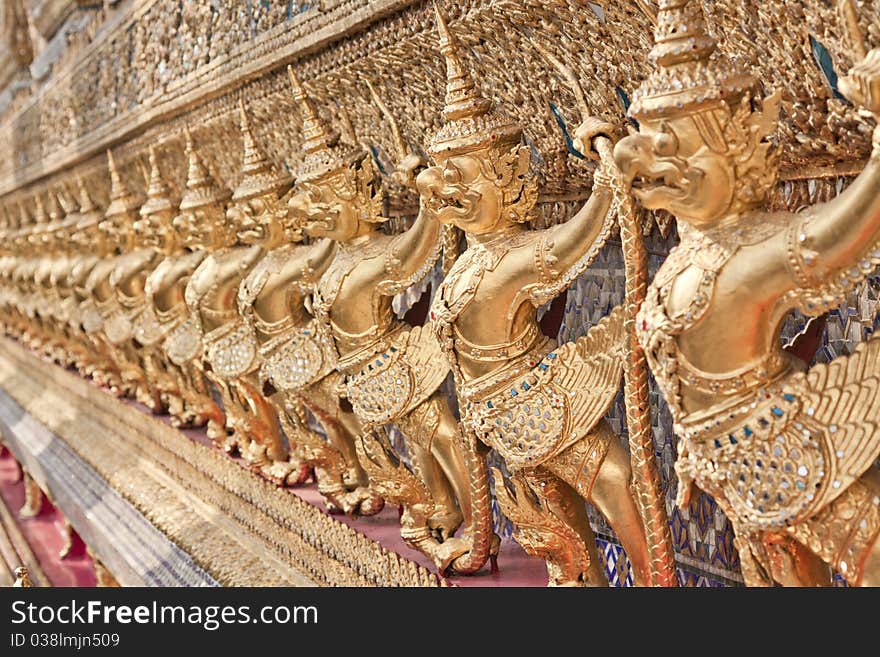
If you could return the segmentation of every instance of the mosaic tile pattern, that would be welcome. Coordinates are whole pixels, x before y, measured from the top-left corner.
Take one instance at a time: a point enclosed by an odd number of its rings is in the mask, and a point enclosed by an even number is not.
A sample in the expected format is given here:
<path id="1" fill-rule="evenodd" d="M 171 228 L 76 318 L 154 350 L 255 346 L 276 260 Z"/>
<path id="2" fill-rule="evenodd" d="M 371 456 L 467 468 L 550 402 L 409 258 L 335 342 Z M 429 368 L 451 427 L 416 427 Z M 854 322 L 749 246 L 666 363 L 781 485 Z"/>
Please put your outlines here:
<path id="1" fill-rule="evenodd" d="M 600 560 L 603 566 L 610 585 L 614 587 L 633 587 L 632 573 L 630 563 L 623 548 L 615 542 L 598 538 L 596 540 Z"/>

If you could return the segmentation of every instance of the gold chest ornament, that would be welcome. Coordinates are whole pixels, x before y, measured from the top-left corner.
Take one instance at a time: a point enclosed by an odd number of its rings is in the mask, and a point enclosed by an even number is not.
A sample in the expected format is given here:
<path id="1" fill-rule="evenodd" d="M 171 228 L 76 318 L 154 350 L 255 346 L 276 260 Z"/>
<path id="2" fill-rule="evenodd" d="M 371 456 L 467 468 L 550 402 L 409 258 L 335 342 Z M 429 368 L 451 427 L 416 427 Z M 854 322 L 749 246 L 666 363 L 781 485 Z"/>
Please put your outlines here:
<path id="1" fill-rule="evenodd" d="M 279 390 L 294 392 L 301 390 L 327 375 L 335 369 L 332 347 L 332 337 L 320 335 L 318 326 L 314 321 L 306 328 L 300 328 L 290 337 L 285 336 L 286 342 L 279 348 L 275 348 L 264 360 L 260 370 L 260 380 L 269 381 Z"/>
<path id="2" fill-rule="evenodd" d="M 174 365 L 181 366 L 190 361 L 201 356 L 202 352 L 202 335 L 197 321 L 192 317 L 188 317 L 172 330 L 163 344 L 163 348 L 166 354 Z"/>
<path id="3" fill-rule="evenodd" d="M 410 328 L 402 324 L 389 330 L 377 324 L 363 337 L 364 347 L 342 357 L 336 352 L 338 370 L 345 375 L 345 391 L 355 413 L 362 420 L 375 424 L 392 422 L 422 402 L 440 386 L 448 374 L 448 366 L 442 356 L 439 346 L 430 331 L 425 327 Z M 355 250 L 339 249 L 333 262 L 322 277 L 316 290 L 314 307 L 316 318 L 329 332 L 334 330 L 330 313 L 345 279 L 359 262 L 383 254 L 386 246 L 384 240 L 364 245 Z M 422 267 L 399 286 L 408 285 L 423 278 L 433 266 L 439 254 L 439 244 Z M 373 293 L 383 293 L 388 290 L 378 289 Z"/>
<path id="4" fill-rule="evenodd" d="M 81 319 L 84 331 L 87 333 L 92 334 L 99 332 L 103 327 L 103 317 L 97 309 L 93 301 L 89 300 L 84 302 L 81 311 Z"/>
<path id="5" fill-rule="evenodd" d="M 486 271 L 494 269 L 509 250 L 534 242 L 539 243 L 540 237 L 528 232 L 518 232 L 511 235 L 502 235 L 485 244 L 469 248 L 456 262 L 443 282 L 432 304 L 431 317 L 437 339 L 453 368 L 462 402 L 462 413 L 469 428 L 501 455 L 513 470 L 536 466 L 573 444 L 604 414 L 617 392 L 622 370 L 619 351 L 622 344 L 623 311 L 618 307 L 578 341 L 557 347 L 535 327 L 505 346 L 503 353 L 504 365 L 488 375 L 469 381 L 462 376 L 457 354 L 474 352 L 455 331 L 455 324 L 464 310 L 474 299 Z M 481 360 L 488 360 L 493 350 L 481 349 Z M 468 284 L 459 288 L 459 282 L 464 279 Z"/>
<path id="6" fill-rule="evenodd" d="M 244 322 L 238 322 L 230 326 L 223 326 L 205 337 L 205 341 L 209 343 L 206 357 L 214 372 L 220 377 L 229 379 L 238 377 L 253 370 L 257 360 L 258 344 L 254 330 L 250 325 Z"/>
<path id="7" fill-rule="evenodd" d="M 691 481 L 714 497 L 738 527 L 777 530 L 806 520 L 835 499 L 872 464 L 865 435 L 871 418 L 847 420 L 844 390 L 852 372 L 871 371 L 880 359 L 880 341 L 874 339 L 860 345 L 852 356 L 802 372 L 804 366 L 794 357 L 774 349 L 764 359 L 745 369 L 722 376 L 707 377 L 690 364 L 678 349 L 677 338 L 699 322 L 711 304 L 718 275 L 737 248 L 699 234 L 694 239 L 689 236 L 672 252 L 651 286 L 637 320 L 638 333 L 657 381 L 671 408 L 676 432 L 684 443 L 675 469 L 680 479 L 679 502 Z M 734 396 L 730 402 L 699 419 L 690 419 L 681 407 L 680 387 L 684 384 L 702 391 Z M 698 289 L 685 309 L 670 316 L 666 309 L 670 290 L 678 275 L 692 265 L 704 270 Z M 759 242 L 780 229 L 780 221 L 767 221 L 738 236 L 738 245 Z"/>
<path id="8" fill-rule="evenodd" d="M 200 314 L 210 314 L 223 319 L 224 323 L 206 334 L 195 328 L 196 324 L 179 327 L 181 333 L 174 333 L 174 341 L 179 343 L 174 348 L 182 354 L 193 351 L 196 347 L 195 329 L 199 331 L 199 343 L 206 348 L 204 352 L 205 359 L 217 375 L 225 379 L 233 379 L 253 370 L 257 362 L 258 344 L 253 327 L 241 319 L 235 308 L 216 310 L 202 305 L 205 298 L 217 296 L 218 282 L 213 282 L 205 290 L 198 290 L 191 279 L 184 296 L 193 319 Z M 225 248 L 214 253 L 215 258 L 235 256 L 233 249 Z M 201 263 L 194 276 L 205 267 L 216 268 L 217 264 L 210 257 Z"/>
<path id="9" fill-rule="evenodd" d="M 103 330 L 106 337 L 109 342 L 114 345 L 119 345 L 131 339 L 134 335 L 134 325 L 129 315 L 120 309 L 103 322 Z"/>
<path id="10" fill-rule="evenodd" d="M 336 361 L 332 339 L 327 330 L 322 330 L 321 323 L 313 320 L 305 327 L 294 327 L 289 318 L 278 325 L 268 324 L 257 316 L 254 305 L 259 295 L 272 275 L 280 272 L 290 253 L 284 249 L 274 249 L 258 262 L 239 287 L 238 302 L 240 312 L 248 326 L 257 326 L 262 333 L 275 336 L 259 346 L 260 363 L 259 376 L 261 382 L 269 382 L 279 391 L 296 392 L 316 382 L 334 370 Z M 303 282 L 297 283 L 304 292 L 310 291 L 311 278 L 304 271 Z"/>
<path id="11" fill-rule="evenodd" d="M 135 318 L 133 334 L 135 339 L 142 345 L 149 347 L 156 345 L 165 335 L 166 331 L 162 324 L 161 325 L 151 305 L 147 307 Z"/>

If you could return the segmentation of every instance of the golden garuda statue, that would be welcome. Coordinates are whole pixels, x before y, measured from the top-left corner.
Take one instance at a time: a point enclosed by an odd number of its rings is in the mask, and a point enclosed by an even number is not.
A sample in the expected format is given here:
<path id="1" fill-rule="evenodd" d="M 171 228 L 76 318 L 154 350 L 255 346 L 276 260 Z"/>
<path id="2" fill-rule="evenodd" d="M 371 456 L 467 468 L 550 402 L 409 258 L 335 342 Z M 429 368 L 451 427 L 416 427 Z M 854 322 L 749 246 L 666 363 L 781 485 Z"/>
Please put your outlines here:
<path id="1" fill-rule="evenodd" d="M 238 293 L 239 310 L 258 346 L 259 370 L 253 373 L 253 385 L 262 391 L 271 392 L 271 400 L 277 410 L 288 439 L 296 448 L 297 455 L 315 470 L 318 487 L 329 508 L 351 515 L 374 515 L 384 506 L 383 499 L 370 490 L 367 474 L 359 463 L 350 429 L 355 423 L 350 411 L 344 419 L 337 390 L 340 383 L 332 337 L 322 324 L 314 319 L 307 309 L 314 287 L 336 255 L 336 242 L 330 239 L 318 239 L 307 245 L 303 244 L 303 234 L 285 209 L 277 227 L 283 230 L 275 244 L 243 280 Z M 309 427 L 309 412 L 319 420 L 327 436 L 326 440 Z"/>
<path id="2" fill-rule="evenodd" d="M 76 298 L 71 273 L 80 256 L 79 248 L 73 238 L 81 216 L 77 202 L 68 196 L 66 188 L 59 188 L 55 194 L 54 209 L 58 216 L 53 238 L 58 255 L 55 257 L 49 277 L 49 284 L 53 292 L 53 326 L 56 342 L 56 360 L 66 367 L 72 366 L 77 367 L 86 357 L 85 345 L 80 342 L 81 335 L 75 328 L 77 320 L 79 303 Z"/>
<path id="3" fill-rule="evenodd" d="M 24 202 L 19 201 L 18 206 L 17 217 L 11 217 L 12 227 L 8 238 L 10 253 L 4 267 L 5 272 L 4 276 L 7 282 L 7 294 L 6 303 L 10 314 L 7 320 L 13 334 L 18 336 L 23 343 L 27 344 L 29 334 L 31 330 L 26 311 L 27 298 L 25 281 L 27 277 L 25 271 L 32 258 L 32 247 L 28 239 L 32 226 L 32 219 Z"/>
<path id="4" fill-rule="evenodd" d="M 229 248 L 235 241 L 235 232 L 226 225 L 225 204 L 231 195 L 230 191 L 222 187 L 212 178 L 195 149 L 190 131 L 185 129 L 185 153 L 187 157 L 187 177 L 177 214 L 172 223 L 177 236 L 176 254 L 167 256 L 147 281 L 147 292 L 152 298 L 153 311 L 164 339 L 162 347 L 170 367 L 175 371 L 182 394 L 186 402 L 197 414 L 194 423 L 207 420 L 207 435 L 217 444 L 224 444 L 227 439 L 227 425 L 226 416 L 213 399 L 204 368 L 201 323 L 186 304 L 186 291 L 190 278 L 209 254 Z"/>
<path id="5" fill-rule="evenodd" d="M 613 166 L 608 148 L 597 170 L 592 195 L 584 207 L 565 224 L 545 230 L 528 230 L 524 223 L 532 218 L 538 190 L 530 171 L 530 149 L 522 143 L 522 129 L 484 98 L 458 55 L 457 43 L 437 12 L 441 51 L 447 62 L 446 122 L 428 146 L 434 163 L 417 178 L 424 216 L 431 221 L 454 225 L 465 231 L 468 247 L 452 267 L 433 300 L 430 314 L 434 330 L 455 374 L 463 422 L 469 431 L 494 449 L 540 499 L 548 513 L 534 514 L 521 490 L 515 505 L 498 480 L 495 489 L 507 512 L 519 527 L 518 537 L 524 548 L 547 559 L 552 583 L 561 585 L 606 584 L 581 498 L 593 503 L 613 526 L 633 565 L 635 583 L 645 585 L 652 581 L 650 559 L 639 509 L 630 487 L 632 473 L 627 452 L 603 418 L 618 392 L 623 371 L 624 313 L 620 306 L 577 341 L 559 346 L 540 331 L 536 310 L 562 292 L 590 265 L 613 229 L 615 204 L 607 170 Z M 588 117 L 576 133 L 585 145 L 613 134 L 612 126 Z"/>
<path id="6" fill-rule="evenodd" d="M 104 216 L 92 199 L 82 178 L 77 178 L 77 192 L 79 208 L 79 217 L 71 238 L 76 248 L 71 264 L 68 277 L 75 301 L 75 308 L 70 314 L 69 322 L 72 330 L 72 338 L 83 346 L 76 365 L 81 374 L 91 377 L 98 384 L 106 387 L 115 394 L 122 395 L 126 388 L 121 379 L 121 375 L 112 358 L 112 353 L 106 343 L 96 335 L 103 323 L 92 294 L 95 286 L 105 283 L 109 277 L 115 247 L 100 226 Z M 93 277 L 92 272 L 97 269 L 105 274 Z"/>
<path id="7" fill-rule="evenodd" d="M 23 343 L 28 344 L 32 329 L 28 318 L 29 292 L 28 281 L 30 277 L 28 272 L 32 269 L 34 249 L 29 239 L 30 233 L 35 225 L 24 201 L 19 201 L 18 208 L 18 228 L 12 238 L 14 250 L 14 261 L 11 266 L 9 275 L 12 295 L 11 304 L 15 312 L 15 322 L 18 328 L 18 334 Z"/>
<path id="8" fill-rule="evenodd" d="M 744 577 L 749 585 L 828 583 L 828 563 L 853 584 L 880 585 L 880 473 L 872 466 L 880 453 L 880 340 L 874 338 L 858 346 L 851 355 L 809 368 L 782 348 L 779 337 L 783 320 L 792 309 L 814 317 L 838 305 L 880 262 L 880 130 L 874 131 L 873 154 L 862 173 L 835 199 L 794 213 L 766 211 L 768 197 L 777 185 L 777 151 L 770 142 L 780 105 L 778 92 L 762 100 L 758 82 L 724 57 L 707 31 L 701 4 L 690 0 L 661 0 L 652 59 L 657 68 L 635 94 L 629 114 L 639 122 L 639 132 L 618 142 L 614 157 L 640 204 L 651 210 L 668 210 L 678 218 L 681 240 L 655 276 L 636 324 L 654 374 L 672 412 L 679 444 L 679 502 L 686 502 L 694 484 L 713 496 L 734 524 Z M 874 50 L 840 82 L 840 89 L 853 103 L 876 115 L 880 112 L 880 51 Z"/>
<path id="9" fill-rule="evenodd" d="M 423 212 L 406 232 L 391 236 L 379 230 L 388 217 L 382 215 L 384 191 L 369 154 L 360 149 L 345 146 L 318 116 L 291 70 L 294 95 L 301 107 L 305 153 L 289 207 L 297 223 L 313 238 L 328 238 L 337 241 L 336 254 L 315 288 L 313 312 L 331 337 L 342 387 L 332 395 L 344 394 L 354 414 L 334 412 L 342 406 L 338 399 L 329 400 L 328 407 L 356 440 L 361 463 L 369 475 L 371 488 L 388 501 L 404 506 L 401 534 L 410 545 L 428 555 L 440 569 L 468 573 L 478 571 L 499 546 L 493 531 L 486 465 L 474 442 L 464 439 L 446 394 L 440 389 L 450 370 L 430 329 L 422 326 L 412 327 L 394 317 L 392 297 L 425 277 L 438 259 L 440 248 L 439 224 Z M 413 468 L 407 468 L 394 453 L 383 429 L 394 422 L 404 433 Z"/>
<path id="10" fill-rule="evenodd" d="M 139 361 L 163 409 L 169 411 L 174 426 L 187 426 L 192 424 L 194 418 L 190 409 L 185 408 L 178 383 L 169 368 L 160 344 L 163 334 L 153 308 L 153 296 L 147 286 L 148 280 L 165 259 L 177 250 L 177 237 L 172 224 L 176 211 L 168 185 L 162 177 L 155 145 L 149 147 L 150 171 L 146 199 L 139 211 L 140 218 L 134 223 L 134 230 L 139 239 L 140 247 L 124 258 L 111 279 L 116 287 L 121 306 L 130 310 L 128 317 L 131 324 L 131 338 L 134 342 Z"/>
<path id="11" fill-rule="evenodd" d="M 213 399 L 202 365 L 202 345 L 200 328 L 185 303 L 185 293 L 189 278 L 211 251 L 228 243 L 228 232 L 225 227 L 225 210 L 223 205 L 230 195 L 229 191 L 217 185 L 205 168 L 194 147 L 190 131 L 185 129 L 185 154 L 187 158 L 187 178 L 176 217 L 172 220 L 168 242 L 166 257 L 148 278 L 145 289 L 150 302 L 150 312 L 155 323 L 155 343 L 164 355 L 164 365 L 174 376 L 186 413 L 185 422 L 197 426 L 207 424 L 207 434 L 214 442 L 223 442 L 226 437 L 226 420 L 221 408 Z"/>
<path id="12" fill-rule="evenodd" d="M 29 327 L 27 343 L 32 349 L 41 350 L 46 340 L 46 335 L 41 318 L 43 304 L 42 291 L 40 283 L 42 276 L 41 268 L 45 269 L 47 261 L 43 251 L 48 240 L 44 240 L 49 222 L 49 217 L 39 193 L 34 195 L 34 210 L 33 219 L 26 238 L 29 249 L 28 257 L 23 261 L 19 271 L 20 286 L 24 293 L 21 309 Z"/>
<path id="13" fill-rule="evenodd" d="M 9 213 L 8 205 L 4 204 L 0 209 L 0 332 L 11 335 L 14 331 L 12 320 L 12 311 L 11 273 L 16 261 L 16 243 L 15 236 L 17 229 Z"/>
<path id="14" fill-rule="evenodd" d="M 149 197 L 153 200 L 149 212 L 141 211 L 144 229 L 155 236 L 156 244 L 164 257 L 147 277 L 144 285 L 145 307 L 135 323 L 134 337 L 145 352 L 151 367 L 151 376 L 160 377 L 163 382 L 160 389 L 167 394 L 172 425 L 187 427 L 208 425 L 208 433 L 211 439 L 225 436 L 225 417 L 218 405 L 212 398 L 202 371 L 195 357 L 172 359 L 167 352 L 166 343 L 170 334 L 190 318 L 184 297 L 188 278 L 208 254 L 194 242 L 194 223 L 179 218 L 199 209 L 194 203 L 211 204 L 216 192 L 205 181 L 204 170 L 193 147 L 191 137 L 186 131 L 186 153 L 188 160 L 188 173 L 186 187 L 176 214 L 168 199 L 167 185 L 161 180 L 154 147 L 150 151 L 151 176 Z"/>
<path id="15" fill-rule="evenodd" d="M 57 329 L 56 313 L 60 308 L 60 291 L 53 281 L 53 274 L 64 264 L 67 247 L 66 228 L 63 224 L 63 215 L 56 195 L 49 191 L 48 198 L 48 210 L 45 210 L 39 194 L 37 195 L 38 215 L 46 216 L 48 220 L 40 222 L 39 228 L 30 235 L 37 252 L 37 263 L 33 273 L 34 326 L 39 335 L 39 344 L 33 346 L 55 361 L 66 365 L 68 360 L 64 345 L 65 341 L 63 336 Z"/>
<path id="16" fill-rule="evenodd" d="M 200 264 L 187 283 L 185 298 L 189 310 L 198 321 L 209 378 L 219 389 L 231 434 L 223 442 L 227 450 L 237 449 L 250 463 L 278 481 L 293 484 L 301 481 L 306 473 L 299 460 L 291 454 L 282 436 L 275 407 L 263 396 L 254 373 L 259 369 L 259 346 L 251 323 L 239 313 L 238 288 L 249 273 L 267 254 L 285 241 L 284 219 L 287 213 L 279 195 L 288 185 L 287 179 L 276 172 L 253 138 L 243 100 L 240 109 L 243 150 L 242 175 L 225 214 L 232 237 L 229 244 L 213 251 Z"/>
<path id="17" fill-rule="evenodd" d="M 155 412 L 162 412 L 165 408 L 158 389 L 148 377 L 133 340 L 134 332 L 133 320 L 142 309 L 145 269 L 151 269 L 158 261 L 153 249 L 141 243 L 144 234 L 136 234 L 135 226 L 142 199 L 130 191 L 119 174 L 112 152 L 108 151 L 108 166 L 111 179 L 110 203 L 105 212 L 105 217 L 98 227 L 104 234 L 103 246 L 108 250 L 108 255 L 91 270 L 85 286 L 93 306 L 87 309 L 83 320 L 85 328 L 101 349 L 108 353 L 121 377 L 125 393 L 134 395 L 137 400 Z"/>

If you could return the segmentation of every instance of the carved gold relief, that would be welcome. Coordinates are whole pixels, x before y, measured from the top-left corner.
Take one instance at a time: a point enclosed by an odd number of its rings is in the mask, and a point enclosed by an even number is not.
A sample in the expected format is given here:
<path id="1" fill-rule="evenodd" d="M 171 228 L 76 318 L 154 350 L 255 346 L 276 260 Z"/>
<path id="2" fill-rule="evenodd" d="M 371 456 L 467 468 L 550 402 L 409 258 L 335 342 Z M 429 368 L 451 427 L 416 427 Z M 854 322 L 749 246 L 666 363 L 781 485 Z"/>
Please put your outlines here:
<path id="1" fill-rule="evenodd" d="M 747 583 L 793 582 L 797 577 L 790 560 L 767 558 L 768 537 L 792 538 L 834 567 L 853 584 L 877 584 L 877 495 L 878 474 L 872 465 L 880 452 L 877 428 L 877 340 L 863 343 L 851 354 L 805 371 L 803 362 L 783 351 L 777 333 L 786 313 L 796 308 L 807 315 L 818 315 L 838 304 L 843 294 L 875 269 L 879 209 L 880 133 L 875 129 L 873 156 L 862 173 L 836 199 L 795 213 L 765 211 L 767 196 L 776 183 L 778 155 L 769 140 L 778 120 L 779 92 L 762 99 L 755 79 L 722 56 L 712 56 L 718 46 L 708 34 L 700 3 L 682 0 L 661 1 L 656 41 L 651 57 L 658 69 L 642 84 L 630 110 L 641 129 L 616 145 L 615 158 L 642 206 L 671 211 L 678 219 L 683 241 L 670 255 L 652 283 L 638 320 L 641 341 L 671 410 L 681 442 L 678 464 L 680 500 L 687 500 L 692 484 L 709 492 L 724 509 L 737 532 Z M 855 103 L 876 115 L 880 109 L 880 51 L 872 51 L 841 80 L 840 89 Z"/>
<path id="2" fill-rule="evenodd" d="M 529 150 L 521 144 L 521 128 L 481 95 L 459 56 L 455 41 L 439 13 L 440 49 L 447 63 L 446 122 L 428 147 L 435 163 L 416 179 L 426 212 L 433 221 L 456 225 L 465 232 L 469 248 L 457 259 L 437 293 L 431 311 L 434 329 L 455 373 L 464 422 L 470 431 L 497 451 L 538 492 L 569 486 L 604 512 L 623 543 L 635 569 L 637 584 L 650 584 L 648 546 L 630 486 L 631 472 L 627 456 L 602 419 L 617 392 L 623 371 L 624 314 L 617 309 L 579 341 L 558 347 L 539 331 L 535 308 L 563 291 L 590 263 L 609 235 L 615 210 L 609 185 L 610 153 L 606 150 L 590 200 L 578 214 L 561 227 L 531 232 L 521 225 L 529 219 L 536 200 L 535 183 L 529 176 Z M 565 521 L 587 546 L 592 538 L 584 516 L 573 511 L 560 519 L 546 503 L 548 527 Z M 589 117 L 577 134 L 585 146 L 612 128 Z M 572 549 L 559 543 L 539 548 L 533 533 L 522 544 L 535 553 Z M 595 567 L 567 582 L 599 584 Z"/>
<path id="3" fill-rule="evenodd" d="M 827 585 L 829 565 L 852 584 L 879 583 L 880 494 L 876 338 L 843 357 L 807 368 L 778 337 L 791 312 L 820 317 L 851 296 L 872 294 L 865 282 L 879 264 L 880 170 L 880 15 L 869 1 L 804 2 L 795 21 L 787 3 L 679 0 L 547 4 L 538 0 L 439 0 L 436 4 L 383 0 L 365 22 L 350 24 L 366 0 L 333 0 L 289 10 L 265 3 L 146 0 L 130 15 L 92 7 L 80 33 L 67 36 L 71 63 L 51 59 L 43 41 L 57 15 L 45 14 L 29 35 L 25 7 L 8 2 L 0 38 L 0 80 L 10 88 L 0 131 L 15 155 L 0 162 L 0 329 L 27 347 L 186 428 L 206 425 L 209 438 L 281 486 L 315 479 L 329 510 L 371 516 L 387 503 L 402 506 L 401 534 L 441 570 L 474 573 L 497 551 L 485 454 L 491 449 L 508 467 L 493 471 L 497 501 L 526 552 L 545 559 L 552 585 L 605 585 L 584 501 L 594 505 L 626 550 L 636 585 L 676 585 L 672 540 L 658 464 L 649 364 L 678 434 L 679 502 L 687 503 L 695 486 L 711 495 L 732 523 L 747 585 Z M 619 243 L 622 301 L 574 341 L 545 335 L 538 316 Z M 674 234 L 681 238 L 649 285 L 646 233 Z M 24 63 L 47 74 L 22 86 Z M 864 302 L 862 322 L 870 325 L 874 300 Z M 622 416 L 613 417 L 622 385 Z M 428 320 L 417 318 L 431 296 Z"/>
<path id="4" fill-rule="evenodd" d="M 347 145 L 321 120 L 291 68 L 290 81 L 301 110 L 304 156 L 289 205 L 294 221 L 313 238 L 327 238 L 337 241 L 335 256 L 315 286 L 313 308 L 321 329 L 331 336 L 337 369 L 342 375 L 342 393 L 354 412 L 344 420 L 350 433 L 357 438 L 358 451 L 373 488 L 387 499 L 403 506 L 402 534 L 409 544 L 430 556 L 440 568 L 470 573 L 481 568 L 494 548 L 485 464 L 475 451 L 476 446 L 462 439 L 455 416 L 439 388 L 449 372 L 432 334 L 423 327 L 410 327 L 392 317 L 392 296 L 425 276 L 439 256 L 439 230 L 436 223 L 422 215 L 408 231 L 395 237 L 381 233 L 378 227 L 388 219 L 382 213 L 382 182 L 369 156 L 356 146 Z M 388 455 L 383 425 L 395 422 L 407 438 L 411 467 Z M 453 536 L 462 523 L 462 537 Z"/>

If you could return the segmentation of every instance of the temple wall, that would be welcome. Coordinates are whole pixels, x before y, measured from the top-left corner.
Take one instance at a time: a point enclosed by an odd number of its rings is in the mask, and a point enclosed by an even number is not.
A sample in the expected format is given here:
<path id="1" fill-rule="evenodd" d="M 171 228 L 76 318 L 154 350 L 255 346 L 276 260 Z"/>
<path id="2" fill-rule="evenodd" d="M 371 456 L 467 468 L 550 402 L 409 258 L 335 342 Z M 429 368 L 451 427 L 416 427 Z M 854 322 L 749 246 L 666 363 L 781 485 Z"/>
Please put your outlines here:
<path id="1" fill-rule="evenodd" d="M 178 199 L 185 179 L 184 128 L 189 127 L 202 159 L 221 184 L 233 189 L 239 181 L 242 142 L 238 127 L 238 102 L 246 104 L 256 137 L 278 169 L 292 173 L 300 162 L 301 128 L 284 69 L 292 64 L 323 116 L 341 131 L 345 140 L 367 146 L 381 171 L 391 173 L 401 154 L 390 123 L 371 98 L 364 81 L 369 80 L 398 123 L 405 146 L 423 154 L 431 134 L 440 126 L 445 82 L 444 63 L 436 50 L 432 0 L 119 0 L 115 1 L 3 0 L 0 31 L 0 216 L 17 216 L 19 204 L 82 180 L 102 207 L 110 197 L 105 150 L 112 149 L 125 183 L 144 192 L 147 147 L 158 146 L 160 162 Z M 591 113 L 624 126 L 630 97 L 649 72 L 652 28 L 651 2 L 535 0 L 435 0 L 456 32 L 483 91 L 522 125 L 541 189 L 536 227 L 565 222 L 590 194 L 594 164 L 572 152 L 571 133 L 580 120 L 574 95 L 533 44 L 537 42 L 567 64 L 582 82 Z M 703 0 L 709 26 L 726 55 L 750 68 L 767 91 L 782 89 L 781 181 L 773 204 L 790 211 L 834 196 L 861 170 L 869 154 L 872 124 L 838 93 L 835 80 L 853 65 L 853 47 L 834 4 L 823 0 L 742 2 L 735 0 Z M 248 526 L 255 552 L 282 564 L 286 582 L 381 583 L 378 576 L 323 556 L 337 549 L 296 524 L 321 522 L 297 502 L 283 519 L 283 502 L 267 489 L 269 502 L 245 499 L 243 483 L 208 451 L 195 450 L 149 485 L 186 488 L 184 498 L 169 494 L 167 508 L 151 510 L 149 501 L 124 500 L 126 481 L 110 476 L 109 452 L 90 465 L 89 445 L 51 425 L 34 431 L 47 431 L 127 510 L 162 534 L 156 539 L 186 572 L 178 583 L 251 583 L 267 581 L 268 573 L 229 574 L 247 559 L 212 553 L 206 546 L 222 540 L 223 527 L 205 527 L 205 544 L 200 547 L 169 519 L 180 499 L 217 495 L 224 505 L 222 522 Z M 730 524 L 708 495 L 700 495 L 683 511 L 674 507 L 676 443 L 668 408 L 652 388 L 652 424 L 681 581 L 688 585 L 739 585 L 742 579 Z M 611 240 L 594 266 L 569 288 L 559 339 L 577 338 L 623 299 L 623 264 L 619 241 Z M 874 331 L 880 279 L 871 279 L 829 316 L 817 361 L 848 351 Z M 157 583 L 118 553 L 111 531 L 97 527 L 93 547 L 123 583 Z M 642 214 L 653 273 L 678 240 L 670 216 Z M 40 423 L 40 414 L 14 385 L 17 345 L 4 342 L 0 351 L 0 412 L 12 397 Z M 623 553 L 609 526 L 593 511 L 589 512 L 613 583 L 631 582 Z M 409 225 L 419 201 L 411 192 L 389 183 L 392 232 Z M 860 26 L 868 46 L 880 47 L 880 2 L 858 0 Z M 145 428 L 139 410 L 103 399 L 100 414 L 121 413 L 154 441 L 174 441 L 169 429 Z M 90 413 L 79 383 L 54 392 L 62 409 Z M 393 582 L 439 583 L 417 566 Z M 626 439 L 621 399 L 608 415 L 613 427 Z M 22 441 L 9 440 L 11 450 L 25 462 L 37 458 Z M 423 285 L 398 301 L 401 316 L 419 296 Z M 805 322 L 792 315 L 783 338 L 798 334 Z M 227 473 L 219 491 L 207 484 L 214 469 Z M 496 505 L 496 527 L 507 538 L 511 530 Z M 360 541 L 338 530 L 343 552 Z M 8 434 L 12 420 L 0 414 L 0 428 Z M 56 454 L 40 467 L 61 468 Z M 46 471 L 46 486 L 59 473 Z"/>

